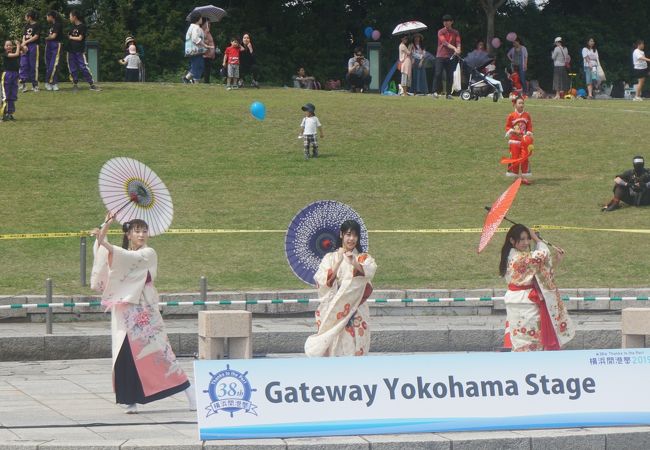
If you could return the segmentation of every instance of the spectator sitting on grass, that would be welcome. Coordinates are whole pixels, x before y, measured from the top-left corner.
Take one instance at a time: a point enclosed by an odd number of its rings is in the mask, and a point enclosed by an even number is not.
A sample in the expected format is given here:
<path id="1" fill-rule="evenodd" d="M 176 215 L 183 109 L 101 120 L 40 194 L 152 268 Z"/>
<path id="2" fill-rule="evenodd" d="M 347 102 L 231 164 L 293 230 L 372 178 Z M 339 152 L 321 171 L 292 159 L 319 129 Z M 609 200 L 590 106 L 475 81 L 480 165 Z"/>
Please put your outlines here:
<path id="1" fill-rule="evenodd" d="M 294 88 L 305 89 L 316 89 L 316 79 L 312 76 L 307 76 L 304 68 L 300 67 L 297 72 L 297 74 L 293 76 L 293 84 Z"/>

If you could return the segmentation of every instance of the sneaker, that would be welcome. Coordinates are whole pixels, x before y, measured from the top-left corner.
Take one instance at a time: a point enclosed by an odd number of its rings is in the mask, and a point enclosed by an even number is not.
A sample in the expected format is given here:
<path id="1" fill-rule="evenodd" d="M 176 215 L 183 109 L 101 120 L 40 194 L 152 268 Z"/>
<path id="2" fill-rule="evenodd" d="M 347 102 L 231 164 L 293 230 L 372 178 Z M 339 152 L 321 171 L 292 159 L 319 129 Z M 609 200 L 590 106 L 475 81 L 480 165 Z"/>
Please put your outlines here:
<path id="1" fill-rule="evenodd" d="M 58 84 L 53 84 L 52 86 L 51 84 L 52 90 L 53 91 L 59 91 L 59 89 Z"/>
<path id="2" fill-rule="evenodd" d="M 233 89 L 230 85 L 226 87 L 226 91 L 227 90 L 229 91 Z"/>
<path id="3" fill-rule="evenodd" d="M 516 175 L 515 173 L 508 171 L 504 174 L 508 177 L 515 177 Z"/>
<path id="4" fill-rule="evenodd" d="M 7 120 L 11 121 L 15 121 L 16 120 L 13 115 L 14 114 L 8 114 L 7 116 Z"/>
<path id="5" fill-rule="evenodd" d="M 52 85 L 49 83 L 45 83 L 45 87 L 46 91 L 52 91 L 53 89 Z"/>
<path id="6" fill-rule="evenodd" d="M 434 92 L 435 93 L 430 94 L 431 96 L 432 97 L 436 99 L 439 97 L 439 94 Z"/>
<path id="7" fill-rule="evenodd" d="M 403 96 L 404 94 L 404 90 L 402 85 L 400 84 L 398 84 L 398 95 Z"/>
<path id="8" fill-rule="evenodd" d="M 92 83 L 89 87 L 89 90 L 97 92 L 101 91 L 101 90 L 97 85 L 93 84 Z"/>
<path id="9" fill-rule="evenodd" d="M 532 173 L 530 172 L 525 172 L 527 173 L 522 173 L 521 176 L 524 177 L 531 177 L 532 175 Z"/>
<path id="10" fill-rule="evenodd" d="M 308 159 L 310 158 L 309 153 L 305 153 L 304 155 L 304 159 L 306 160 L 310 160 Z"/>
<path id="11" fill-rule="evenodd" d="M 604 206 L 601 210 L 603 212 L 610 212 L 618 209 L 621 208 L 620 203 L 618 202 L 611 201 L 609 204 Z"/>
<path id="12" fill-rule="evenodd" d="M 638 97 L 636 96 L 631 100 L 636 101 L 643 101 L 643 98 L 642 97 Z"/>
<path id="13" fill-rule="evenodd" d="M 446 97 L 446 99 L 451 100 L 449 99 L 453 100 L 453 96 L 451 94 L 447 94 Z"/>
<path id="14" fill-rule="evenodd" d="M 34 92 L 38 92 L 40 91 L 39 86 L 33 86 L 32 91 Z"/>
<path id="15" fill-rule="evenodd" d="M 124 414 L 137 414 L 137 404 L 130 404 L 128 405 L 127 405 L 124 412 L 126 413 Z"/>
<path id="16" fill-rule="evenodd" d="M 27 87 L 25 83 L 21 83 L 21 87 L 20 90 L 22 93 L 26 93 L 27 91 Z"/>

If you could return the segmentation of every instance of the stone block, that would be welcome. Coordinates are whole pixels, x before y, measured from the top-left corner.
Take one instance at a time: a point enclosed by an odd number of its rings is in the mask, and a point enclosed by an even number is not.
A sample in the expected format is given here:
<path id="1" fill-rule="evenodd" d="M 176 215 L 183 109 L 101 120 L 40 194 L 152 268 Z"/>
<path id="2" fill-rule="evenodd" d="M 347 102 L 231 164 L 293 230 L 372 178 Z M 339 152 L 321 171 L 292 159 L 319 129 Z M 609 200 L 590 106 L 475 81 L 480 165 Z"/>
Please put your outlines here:
<path id="1" fill-rule="evenodd" d="M 371 327 L 371 335 L 370 352 L 381 352 L 400 353 L 405 351 L 405 339 L 403 331 L 393 330 L 384 330 L 373 332 Z"/>
<path id="2" fill-rule="evenodd" d="M 37 449 L 58 450 L 83 449 L 86 450 L 120 450 L 122 444 L 124 444 L 127 440 L 105 440 L 98 437 L 96 440 L 88 441 L 84 440 L 60 439 L 55 439 L 46 443 L 39 445 Z"/>
<path id="3" fill-rule="evenodd" d="M 199 336 L 210 337 L 250 337 L 252 333 L 252 316 L 250 312 L 246 311 L 199 311 L 198 332 Z"/>
<path id="4" fill-rule="evenodd" d="M 451 440 L 453 450 L 530 450 L 530 438 L 522 436 L 510 431 L 496 431 L 492 432 L 470 432 L 438 433 L 438 435 Z"/>
<path id="5" fill-rule="evenodd" d="M 449 297 L 449 290 L 445 289 L 406 289 L 405 294 L 406 298 L 444 298 Z"/>
<path id="6" fill-rule="evenodd" d="M 198 345 L 197 334 L 193 333 L 182 333 L 179 337 L 179 353 L 186 355 L 198 353 Z"/>
<path id="7" fill-rule="evenodd" d="M 610 295 L 613 297 L 650 297 L 650 288 L 610 288 Z M 641 304 L 650 302 L 647 300 L 636 300 Z"/>
<path id="8" fill-rule="evenodd" d="M 646 335 L 650 334 L 650 308 L 626 308 L 622 310 L 622 319 L 621 323 L 622 327 L 622 333 L 628 335 Z"/>
<path id="9" fill-rule="evenodd" d="M 49 335 L 44 335 L 44 353 L 45 359 L 63 360 L 66 359 L 81 359 L 85 358 L 89 351 L 89 337 L 82 335 L 69 336 Z"/>
<path id="10" fill-rule="evenodd" d="M 191 442 L 195 439 L 189 438 L 181 438 L 161 437 L 159 438 L 150 438 L 128 439 L 121 447 L 122 450 L 139 449 L 171 450 L 202 450 L 203 444 L 201 441 Z"/>
<path id="11" fill-rule="evenodd" d="M 566 344 L 565 345 L 565 346 L 561 348 L 564 350 L 581 350 L 585 349 L 584 342 L 584 335 L 581 331 L 577 331 L 573 339 Z"/>
<path id="12" fill-rule="evenodd" d="M 83 356 L 85 358 L 110 358 L 112 354 L 112 350 L 111 335 L 88 335 L 88 354 Z"/>
<path id="13" fill-rule="evenodd" d="M 48 440 L 17 440 L 8 440 L 0 443 L 0 450 L 38 450 L 39 446 L 44 444 L 48 442 Z"/>
<path id="14" fill-rule="evenodd" d="M 168 339 L 171 346 L 175 354 L 176 353 L 180 353 L 180 337 L 181 333 L 174 332 L 172 333 L 168 333 Z"/>
<path id="15" fill-rule="evenodd" d="M 267 347 L 267 353 L 304 353 L 304 344 L 308 336 L 314 333 L 310 332 L 272 332 L 268 334 Z"/>
<path id="16" fill-rule="evenodd" d="M 581 333 L 583 337 L 584 349 L 597 349 L 620 348 L 621 342 L 621 332 L 618 330 L 610 330 L 601 329 L 597 330 L 578 330 L 577 333 Z"/>
<path id="17" fill-rule="evenodd" d="M 214 338 L 199 336 L 198 339 L 198 353 L 199 359 L 208 360 L 213 360 L 222 359 L 225 357 L 225 353 L 226 343 L 225 338 Z"/>
<path id="18" fill-rule="evenodd" d="M 448 351 L 493 351 L 503 346 L 503 329 L 449 329 L 449 344 Z"/>
<path id="19" fill-rule="evenodd" d="M 366 435 L 360 436 L 370 444 L 370 450 L 451 450 L 451 441 L 435 434 L 401 434 L 397 435 Z"/>
<path id="20" fill-rule="evenodd" d="M 404 347 L 403 351 L 410 352 L 445 352 L 449 350 L 449 335 L 450 331 L 446 329 L 441 329 L 437 330 L 406 330 L 402 332 L 404 343 Z"/>
<path id="21" fill-rule="evenodd" d="M 361 450 L 370 448 L 369 442 L 357 436 L 337 436 L 335 437 L 324 437 L 302 438 L 288 438 L 284 440 L 287 445 L 287 450 Z"/>
<path id="22" fill-rule="evenodd" d="M 241 440 L 205 441 L 203 448 L 213 450 L 286 450 L 287 446 L 283 439 L 243 439 Z"/>
<path id="23" fill-rule="evenodd" d="M 3 337 L 0 341 L 0 359 L 3 361 L 25 361 L 42 360 L 46 359 L 44 337 L 42 336 L 19 336 L 15 337 Z"/>
<path id="24" fill-rule="evenodd" d="M 606 450 L 606 437 L 604 433 L 583 429 L 551 429 L 547 430 L 518 430 L 513 432 L 531 439 L 531 450 L 558 450 L 562 449 L 581 450 Z"/>
<path id="25" fill-rule="evenodd" d="M 252 341 L 251 337 L 247 337 L 243 338 L 239 337 L 232 337 L 227 339 L 228 350 L 228 354 L 230 359 L 251 359 L 253 356 L 253 350 Z"/>
<path id="26" fill-rule="evenodd" d="M 650 449 L 650 427 L 645 427 L 631 427 L 627 428 L 621 427 L 615 428 L 611 427 L 605 428 L 594 428 L 593 431 L 606 432 L 607 450 L 645 450 Z"/>
<path id="27" fill-rule="evenodd" d="M 610 293 L 610 288 L 577 288 L 577 295 L 583 297 L 587 296 L 604 297 L 609 297 Z"/>
<path id="28" fill-rule="evenodd" d="M 596 300 L 590 301 L 580 300 L 577 304 L 577 309 L 580 311 L 598 311 L 596 310 L 602 311 L 609 310 L 611 302 L 608 300 Z"/>
<path id="29" fill-rule="evenodd" d="M 0 319 L 13 318 L 23 318 L 27 317 L 27 310 L 23 308 L 19 309 L 10 309 L 0 310 Z M 28 303 L 26 297 L 18 296 L 19 297 L 9 296 L 0 296 L 0 305 L 24 304 Z"/>

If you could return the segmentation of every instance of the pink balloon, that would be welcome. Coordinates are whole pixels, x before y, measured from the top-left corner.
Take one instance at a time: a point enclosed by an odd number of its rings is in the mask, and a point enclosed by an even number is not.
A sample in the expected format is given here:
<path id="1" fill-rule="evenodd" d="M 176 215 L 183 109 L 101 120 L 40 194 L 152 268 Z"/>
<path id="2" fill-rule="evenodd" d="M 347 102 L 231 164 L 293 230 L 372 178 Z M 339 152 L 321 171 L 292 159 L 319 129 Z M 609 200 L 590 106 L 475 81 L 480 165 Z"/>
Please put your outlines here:
<path id="1" fill-rule="evenodd" d="M 375 40 L 379 40 L 381 36 L 381 34 L 379 30 L 374 30 L 371 35 L 372 39 Z"/>
<path id="2" fill-rule="evenodd" d="M 494 37 L 491 42 L 491 44 L 493 48 L 498 49 L 501 45 L 501 41 L 498 37 Z"/>
<path id="3" fill-rule="evenodd" d="M 517 38 L 517 34 L 514 32 L 509 32 L 506 37 L 506 41 L 507 40 L 510 42 L 512 42 L 516 40 Z"/>

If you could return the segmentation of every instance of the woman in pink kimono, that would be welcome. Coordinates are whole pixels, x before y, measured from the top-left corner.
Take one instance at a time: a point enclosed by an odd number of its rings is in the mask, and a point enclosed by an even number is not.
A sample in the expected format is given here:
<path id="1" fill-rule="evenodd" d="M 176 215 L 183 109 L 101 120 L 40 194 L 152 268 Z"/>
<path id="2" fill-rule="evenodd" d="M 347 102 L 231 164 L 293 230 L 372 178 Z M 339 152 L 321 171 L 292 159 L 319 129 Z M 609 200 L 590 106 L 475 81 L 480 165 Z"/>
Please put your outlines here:
<path id="1" fill-rule="evenodd" d="M 318 289 L 320 304 L 315 314 L 316 319 L 317 333 L 309 337 L 305 344 L 305 354 L 310 357 L 335 356 L 361 356 L 368 354 L 370 341 L 369 318 L 369 309 L 366 301 L 372 292 L 371 282 L 376 270 L 375 260 L 368 254 L 363 252 L 360 245 L 361 228 L 355 220 L 347 220 L 341 226 L 338 247 L 336 251 L 326 254 L 314 276 Z"/>
<path id="2" fill-rule="evenodd" d="M 147 222 L 137 219 L 123 224 L 124 235 L 122 248 L 115 246 L 106 241 L 106 235 L 114 218 L 109 214 L 104 226 L 99 230 L 95 230 L 94 260 L 91 278 L 91 288 L 102 292 L 102 305 L 111 310 L 113 369 L 113 385 L 117 403 L 126 405 L 126 414 L 138 413 L 136 403 L 145 404 L 184 391 L 188 398 L 190 410 L 196 410 L 195 398 L 188 378 L 178 363 L 169 343 L 158 307 L 158 294 L 153 284 L 157 271 L 157 256 L 155 251 L 146 245 L 149 239 Z"/>
<path id="3" fill-rule="evenodd" d="M 575 333 L 574 327 L 554 282 L 553 263 L 550 250 L 546 243 L 541 240 L 537 234 L 533 233 L 524 225 L 516 224 L 511 227 L 507 234 L 501 253 L 499 271 L 509 284 L 505 297 L 506 311 L 510 329 L 513 351 L 527 351 L 558 350 L 573 338 Z M 556 264 L 564 257 L 564 250 L 557 248 Z M 532 240 L 535 244 L 535 248 L 531 253 L 530 246 Z"/>

